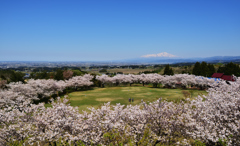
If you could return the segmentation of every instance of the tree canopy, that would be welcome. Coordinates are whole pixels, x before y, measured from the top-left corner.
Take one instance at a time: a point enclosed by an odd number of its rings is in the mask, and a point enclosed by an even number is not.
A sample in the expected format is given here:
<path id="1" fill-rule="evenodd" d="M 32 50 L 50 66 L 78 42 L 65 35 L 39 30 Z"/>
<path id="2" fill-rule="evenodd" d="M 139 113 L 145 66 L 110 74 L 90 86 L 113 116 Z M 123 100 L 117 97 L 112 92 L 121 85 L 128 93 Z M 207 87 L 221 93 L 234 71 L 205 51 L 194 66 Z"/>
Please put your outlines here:
<path id="1" fill-rule="evenodd" d="M 164 71 L 164 75 L 174 75 L 173 69 L 169 67 L 171 66 L 169 65 L 170 64 L 166 65 Z"/>
<path id="2" fill-rule="evenodd" d="M 219 67 L 218 71 L 216 72 L 220 73 L 224 73 L 226 75 L 233 75 L 234 74 L 236 76 L 240 76 L 240 68 L 238 64 L 233 64 L 235 63 L 231 62 L 222 67 Z"/>
<path id="3" fill-rule="evenodd" d="M 208 64 L 205 62 L 199 63 L 201 62 L 196 62 L 193 69 L 192 74 L 200 76 L 211 77 L 214 72 L 215 74 L 215 69 L 213 65 L 212 64 Z"/>

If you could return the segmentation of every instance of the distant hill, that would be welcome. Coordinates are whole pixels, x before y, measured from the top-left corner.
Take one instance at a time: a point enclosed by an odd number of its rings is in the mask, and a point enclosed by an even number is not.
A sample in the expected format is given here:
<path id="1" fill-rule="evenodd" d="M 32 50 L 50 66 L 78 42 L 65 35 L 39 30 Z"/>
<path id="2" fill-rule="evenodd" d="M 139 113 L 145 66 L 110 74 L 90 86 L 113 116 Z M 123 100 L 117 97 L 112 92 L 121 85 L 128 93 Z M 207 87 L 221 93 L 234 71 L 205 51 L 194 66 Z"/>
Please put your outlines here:
<path id="1" fill-rule="evenodd" d="M 231 62 L 240 63 L 240 56 L 213 56 L 215 57 L 199 58 L 166 58 L 168 57 L 160 58 L 156 58 L 158 57 L 152 58 L 139 58 L 124 60 L 117 60 L 113 62 L 117 62 L 130 63 L 144 64 L 148 63 L 155 64 L 166 64 L 183 63 L 191 63 L 199 61 L 200 62 L 204 61 L 210 63 L 220 63 Z"/>

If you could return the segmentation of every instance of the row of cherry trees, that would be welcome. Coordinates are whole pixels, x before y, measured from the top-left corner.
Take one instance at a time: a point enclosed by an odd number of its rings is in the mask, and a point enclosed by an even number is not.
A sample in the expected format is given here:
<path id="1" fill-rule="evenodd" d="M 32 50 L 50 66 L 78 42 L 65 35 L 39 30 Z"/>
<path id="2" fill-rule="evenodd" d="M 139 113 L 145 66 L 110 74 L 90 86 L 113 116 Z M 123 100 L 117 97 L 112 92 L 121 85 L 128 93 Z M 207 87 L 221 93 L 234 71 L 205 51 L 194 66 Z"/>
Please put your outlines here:
<path id="1" fill-rule="evenodd" d="M 76 76 L 67 80 L 63 81 L 63 80 L 58 81 L 51 79 L 45 80 L 47 79 L 36 79 L 38 80 L 30 79 L 25 85 L 21 82 L 13 82 L 7 85 L 7 89 L 1 90 L 0 91 L 0 107 L 1 107 L 7 104 L 14 104 L 16 100 L 20 97 L 26 99 L 35 100 L 39 100 L 39 98 L 43 98 L 48 97 L 58 92 L 62 92 L 65 88 L 70 87 L 76 88 L 81 87 L 87 87 L 92 85 L 93 84 L 91 80 L 94 79 L 92 75 L 87 74 L 83 76 Z"/>
<path id="2" fill-rule="evenodd" d="M 182 87 L 186 87 L 192 85 L 198 86 L 199 87 L 204 88 L 208 86 L 212 86 L 217 82 L 213 79 L 209 79 L 205 77 L 192 75 L 184 74 L 176 74 L 172 76 L 155 74 L 148 74 L 134 75 L 130 74 L 126 75 L 119 74 L 113 77 L 110 77 L 106 75 L 96 76 L 96 79 L 100 81 L 101 81 L 103 87 L 106 84 L 113 84 L 117 85 L 121 83 L 125 84 L 130 83 L 128 84 L 138 83 L 147 84 L 151 83 L 152 84 L 156 87 L 158 84 L 162 84 L 163 86 L 170 87 L 175 87 L 177 83 L 178 84 L 181 84 Z"/>
<path id="3" fill-rule="evenodd" d="M 95 144 L 100 144 L 107 145 L 112 144 L 116 145 L 120 143 L 125 144 L 133 143 L 135 145 L 142 145 L 146 143 L 149 145 L 159 143 L 178 145 L 191 145 L 190 139 L 199 140 L 210 145 L 213 145 L 220 141 L 225 141 L 229 145 L 240 145 L 240 78 L 236 81 L 228 84 L 224 81 L 212 82 L 208 82 L 211 87 L 207 96 L 199 96 L 194 99 L 187 99 L 179 103 L 168 102 L 160 99 L 154 102 L 148 104 L 142 101 L 141 105 L 130 105 L 126 106 L 118 104 L 111 106 L 107 103 L 97 109 L 93 108 L 89 108 L 91 112 L 84 112 L 80 114 L 77 107 L 73 107 L 67 104 L 68 100 L 65 97 L 62 101 L 59 97 L 55 103 L 52 99 L 52 108 L 45 108 L 43 103 L 37 105 L 31 103 L 31 99 L 19 94 L 15 101 L 15 104 L 8 104 L 0 109 L 0 145 L 5 145 L 14 141 L 24 141 L 29 144 L 38 143 L 57 142 L 60 138 L 71 143 L 76 143 L 78 140 L 87 145 Z M 57 88 L 48 83 L 48 88 L 43 90 L 47 92 L 51 90 L 58 91 L 62 88 Z M 78 79 L 73 79 L 71 86 L 82 86 L 87 85 L 82 83 L 76 83 Z M 85 82 L 89 82 L 92 77 L 87 74 L 84 78 Z M 44 89 L 38 89 L 39 93 Z M 28 92 L 27 97 L 32 95 Z M 38 88 L 42 88 L 41 83 Z M 10 96 L 6 94 L 5 97 Z"/>
<path id="4" fill-rule="evenodd" d="M 21 82 L 13 82 L 7 85 L 8 88 L 4 90 L 0 90 L 0 105 L 8 104 L 12 104 L 19 96 L 23 96 L 25 98 L 29 98 L 33 100 L 37 100 L 40 98 L 48 97 L 58 92 L 63 90 L 68 87 L 75 87 L 73 88 L 82 87 L 87 87 L 92 85 L 93 76 L 88 74 L 83 75 L 85 76 L 76 76 L 64 81 L 62 80 L 58 81 L 51 79 L 46 80 L 42 79 L 35 80 L 31 79 L 25 84 Z M 106 75 L 96 76 L 96 79 L 100 81 L 102 85 L 112 83 L 110 84 L 131 83 L 129 84 L 136 83 L 140 83 L 145 84 L 152 83 L 155 87 L 158 84 L 162 84 L 163 86 L 174 87 L 177 83 L 181 83 L 182 87 L 186 87 L 190 85 L 196 85 L 202 87 L 212 86 L 212 85 L 217 83 L 213 79 L 209 79 L 204 77 L 197 76 L 185 74 L 178 74 L 171 76 L 164 76 L 157 74 L 148 74 L 134 75 L 131 74 L 127 75 L 117 75 L 113 77 L 110 77 Z"/>

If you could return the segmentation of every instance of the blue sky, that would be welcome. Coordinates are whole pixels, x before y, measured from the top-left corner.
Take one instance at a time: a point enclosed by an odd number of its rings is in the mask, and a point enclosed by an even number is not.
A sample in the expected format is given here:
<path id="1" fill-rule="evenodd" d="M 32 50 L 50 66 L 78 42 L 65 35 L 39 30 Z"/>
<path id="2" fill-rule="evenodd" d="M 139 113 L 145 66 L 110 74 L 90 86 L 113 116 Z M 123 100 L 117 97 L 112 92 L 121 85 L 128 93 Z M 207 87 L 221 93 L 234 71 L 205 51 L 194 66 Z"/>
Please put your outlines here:
<path id="1" fill-rule="evenodd" d="M 126 59 L 137 58 L 144 55 L 166 52 L 184 58 L 219 56 L 240 56 L 240 0 L 137 0 L 55 0 L 0 0 L 0 61 L 96 61 Z"/>

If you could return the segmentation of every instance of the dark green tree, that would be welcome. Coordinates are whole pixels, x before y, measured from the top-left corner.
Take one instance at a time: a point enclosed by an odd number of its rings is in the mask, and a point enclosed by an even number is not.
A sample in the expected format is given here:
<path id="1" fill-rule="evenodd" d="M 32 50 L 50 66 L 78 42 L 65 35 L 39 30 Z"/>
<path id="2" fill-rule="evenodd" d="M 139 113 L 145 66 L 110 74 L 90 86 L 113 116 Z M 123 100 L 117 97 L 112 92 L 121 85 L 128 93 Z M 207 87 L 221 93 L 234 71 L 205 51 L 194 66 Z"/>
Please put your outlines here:
<path id="1" fill-rule="evenodd" d="M 102 84 L 101 81 L 97 80 L 96 77 L 98 75 L 93 73 L 90 75 L 94 76 L 92 80 L 92 81 L 94 84 L 94 86 L 99 87 L 101 87 Z"/>
<path id="2" fill-rule="evenodd" d="M 73 72 L 73 76 L 80 76 L 85 74 L 83 71 L 79 70 L 72 70 Z"/>
<path id="3" fill-rule="evenodd" d="M 208 68 L 209 72 L 208 73 L 208 77 L 211 77 L 213 74 L 214 73 L 216 72 L 215 68 L 213 64 L 208 64 Z"/>
<path id="4" fill-rule="evenodd" d="M 22 78 L 26 75 L 25 74 L 21 72 L 17 72 L 13 71 L 10 78 L 10 82 L 19 82 L 20 81 L 24 83 L 24 78 Z"/>
<path id="5" fill-rule="evenodd" d="M 103 73 L 101 72 L 107 72 L 107 69 L 101 69 L 99 72 Z"/>
<path id="6" fill-rule="evenodd" d="M 200 66 L 201 66 L 200 75 L 203 76 L 207 77 L 209 73 L 209 69 L 207 63 L 206 62 L 202 62 Z"/>
<path id="7" fill-rule="evenodd" d="M 217 71 L 219 73 L 224 73 L 225 71 L 225 67 L 222 67 L 220 66 Z"/>
<path id="8" fill-rule="evenodd" d="M 172 67 L 171 69 L 169 64 L 165 66 L 164 73 L 163 75 L 174 75 L 174 71 L 173 73 Z"/>
<path id="9" fill-rule="evenodd" d="M 38 79 L 50 79 L 50 73 L 48 73 L 48 72 L 44 70 L 43 72 L 32 72 L 30 75 L 31 78 Z"/>
<path id="10" fill-rule="evenodd" d="M 201 64 L 198 62 L 196 62 L 193 69 L 192 74 L 197 75 L 201 75 Z"/>
<path id="11" fill-rule="evenodd" d="M 196 62 L 193 69 L 192 74 L 197 75 L 199 75 L 207 77 L 211 77 L 213 73 L 214 73 L 216 72 L 214 66 L 215 65 L 209 64 L 205 63 L 207 62 L 201 62 L 203 63 Z"/>
<path id="12" fill-rule="evenodd" d="M 49 79 L 48 74 L 46 71 L 42 71 L 44 72 L 37 73 L 36 76 L 37 79 Z"/>
<path id="13" fill-rule="evenodd" d="M 63 80 L 64 79 L 63 76 L 63 71 L 60 69 L 59 68 L 56 72 L 56 73 L 54 77 L 55 80 Z"/>
<path id="14" fill-rule="evenodd" d="M 230 75 L 234 74 L 236 76 L 240 76 L 240 68 L 238 64 L 235 64 L 231 62 L 227 64 L 223 67 L 219 67 L 218 71 L 216 72 L 220 73 L 224 73 L 226 75 Z"/>

